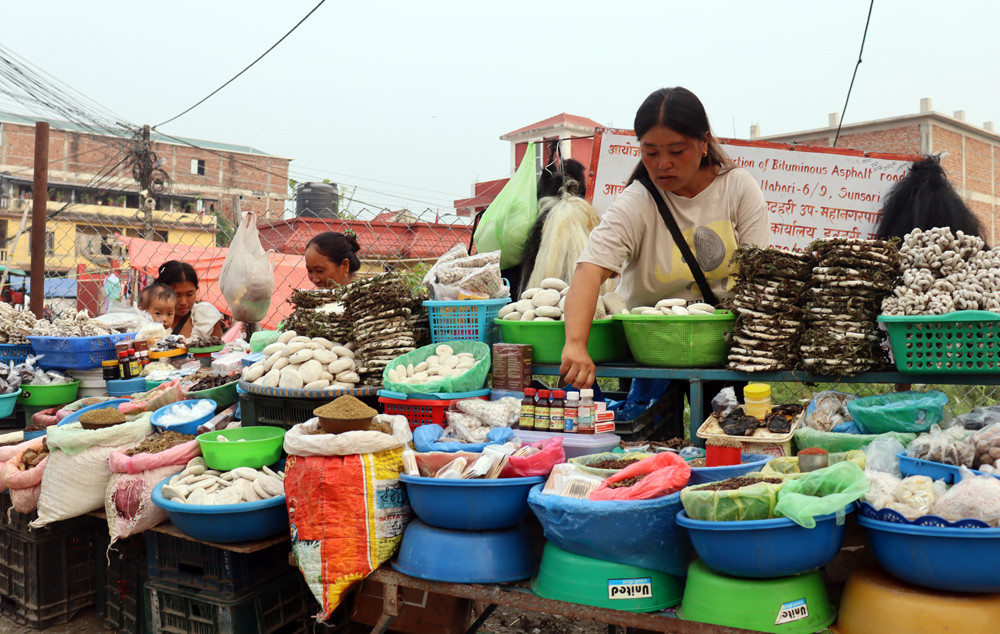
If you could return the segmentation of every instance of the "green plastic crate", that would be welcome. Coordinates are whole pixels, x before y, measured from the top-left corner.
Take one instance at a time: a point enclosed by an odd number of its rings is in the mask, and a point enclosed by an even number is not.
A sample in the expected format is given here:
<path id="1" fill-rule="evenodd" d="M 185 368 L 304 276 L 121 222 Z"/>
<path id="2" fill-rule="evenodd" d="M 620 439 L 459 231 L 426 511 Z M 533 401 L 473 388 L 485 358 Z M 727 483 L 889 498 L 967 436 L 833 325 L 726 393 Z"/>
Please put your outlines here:
<path id="1" fill-rule="evenodd" d="M 945 374 L 1000 373 L 1000 314 L 986 311 L 959 311 L 939 316 L 879 316 L 878 321 L 885 324 L 898 372 L 918 374 L 936 373 Z"/>
<path id="2" fill-rule="evenodd" d="M 731 311 L 717 309 L 713 315 L 658 316 L 654 315 L 615 315 L 614 319 L 623 325 L 625 337 L 634 358 L 640 365 L 674 368 L 706 368 L 722 366 L 726 362 L 730 345 L 726 337 L 733 331 L 736 317 Z"/>
<path id="3" fill-rule="evenodd" d="M 518 321 L 498 319 L 494 322 L 499 325 L 504 343 L 532 345 L 533 364 L 560 364 L 562 352 L 565 342 L 565 321 Z M 606 363 L 628 359 L 629 351 L 624 332 L 620 323 L 610 318 L 593 321 L 587 346 L 588 354 L 595 363 Z"/>

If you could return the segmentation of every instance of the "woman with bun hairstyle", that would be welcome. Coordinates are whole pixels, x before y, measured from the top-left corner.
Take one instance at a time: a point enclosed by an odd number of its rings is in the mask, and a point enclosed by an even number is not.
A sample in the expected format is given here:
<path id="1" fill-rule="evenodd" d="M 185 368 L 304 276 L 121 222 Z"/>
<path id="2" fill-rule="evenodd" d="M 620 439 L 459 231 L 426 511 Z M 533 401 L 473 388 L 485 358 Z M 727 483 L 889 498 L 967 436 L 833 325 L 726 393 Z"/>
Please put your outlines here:
<path id="1" fill-rule="evenodd" d="M 345 234 L 331 231 L 315 235 L 306 246 L 305 260 L 309 281 L 319 288 L 350 284 L 361 265 L 358 255 L 360 248 L 356 235 L 349 233 Z"/>
<path id="2" fill-rule="evenodd" d="M 176 295 L 176 303 L 173 323 L 165 325 L 172 334 L 190 337 L 192 330 L 191 311 L 198 300 L 198 294 L 199 282 L 194 267 L 187 263 L 176 260 L 170 260 L 161 265 L 158 270 L 158 276 L 154 283 L 163 284 L 172 288 Z M 223 325 L 221 321 L 214 326 L 212 336 L 221 336 L 223 332 Z"/>

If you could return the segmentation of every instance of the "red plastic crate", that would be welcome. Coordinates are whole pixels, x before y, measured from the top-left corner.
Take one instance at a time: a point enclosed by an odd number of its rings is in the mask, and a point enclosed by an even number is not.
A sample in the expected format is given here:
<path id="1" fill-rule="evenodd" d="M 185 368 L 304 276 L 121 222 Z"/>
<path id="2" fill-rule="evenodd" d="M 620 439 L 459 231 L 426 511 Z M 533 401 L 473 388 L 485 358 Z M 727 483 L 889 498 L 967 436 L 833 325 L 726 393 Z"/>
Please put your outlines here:
<path id="1" fill-rule="evenodd" d="M 464 393 L 454 398 L 431 399 L 410 397 L 402 399 L 380 395 L 378 400 L 383 405 L 385 414 L 390 415 L 401 415 L 406 417 L 412 430 L 419 426 L 427 424 L 437 424 L 443 427 L 447 427 L 447 419 L 445 413 L 451 404 L 460 400 L 475 398 L 482 400 L 489 400 L 489 389 L 470 393 Z"/>

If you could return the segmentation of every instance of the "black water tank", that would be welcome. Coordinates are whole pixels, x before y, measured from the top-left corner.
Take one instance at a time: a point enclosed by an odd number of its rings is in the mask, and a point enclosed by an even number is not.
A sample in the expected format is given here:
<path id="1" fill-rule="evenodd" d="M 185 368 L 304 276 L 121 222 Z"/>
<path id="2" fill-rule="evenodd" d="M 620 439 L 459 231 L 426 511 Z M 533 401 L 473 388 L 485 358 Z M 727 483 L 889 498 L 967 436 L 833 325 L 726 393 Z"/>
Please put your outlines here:
<path id="1" fill-rule="evenodd" d="M 339 205 L 339 198 L 337 185 L 333 183 L 323 183 L 311 182 L 298 185 L 296 200 L 296 215 L 302 217 L 334 218 L 338 217 Z"/>

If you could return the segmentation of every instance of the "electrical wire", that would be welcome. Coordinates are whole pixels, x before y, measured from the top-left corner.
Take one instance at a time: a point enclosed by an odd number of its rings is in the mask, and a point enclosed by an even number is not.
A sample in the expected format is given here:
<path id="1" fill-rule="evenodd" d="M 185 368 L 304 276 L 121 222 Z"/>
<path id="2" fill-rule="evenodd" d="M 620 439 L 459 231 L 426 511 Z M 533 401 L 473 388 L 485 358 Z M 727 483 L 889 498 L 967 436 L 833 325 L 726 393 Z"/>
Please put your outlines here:
<path id="1" fill-rule="evenodd" d="M 862 62 L 862 56 L 866 39 L 872 11 L 875 0 L 871 0 L 864 31 L 858 59 L 856 63 L 845 101 L 844 107 L 839 121 L 837 131 L 831 147 L 836 147 L 843 123 L 855 79 L 857 74 L 858 68 Z"/>
<path id="2" fill-rule="evenodd" d="M 203 103 L 223 89 L 238 78 L 262 59 L 273 50 L 311 16 L 321 6 L 325 3 L 325 0 L 320 0 L 320 2 L 286 33 L 276 42 L 237 74 L 196 103 L 187 109 L 171 118 L 161 123 L 157 124 L 154 128 L 171 122 L 186 114 Z"/>

